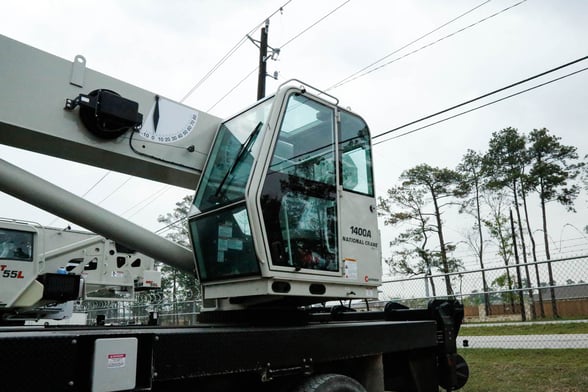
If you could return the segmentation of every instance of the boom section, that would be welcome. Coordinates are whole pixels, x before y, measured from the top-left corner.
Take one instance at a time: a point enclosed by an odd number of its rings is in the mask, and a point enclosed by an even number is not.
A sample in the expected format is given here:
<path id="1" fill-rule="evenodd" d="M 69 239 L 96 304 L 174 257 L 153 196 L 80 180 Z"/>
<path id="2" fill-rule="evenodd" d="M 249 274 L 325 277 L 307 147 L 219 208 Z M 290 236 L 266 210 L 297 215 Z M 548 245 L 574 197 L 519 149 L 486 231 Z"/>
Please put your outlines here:
<path id="1" fill-rule="evenodd" d="M 212 141 L 221 119 L 87 68 L 85 58 L 79 55 L 71 62 L 0 35 L 0 127 L 0 143 L 19 148 L 191 189 L 196 186 Z"/>
<path id="2" fill-rule="evenodd" d="M 221 124 L 194 198 L 189 224 L 199 278 L 203 285 L 205 299 L 239 302 L 279 299 L 286 297 L 291 301 L 305 303 L 318 302 L 333 298 L 375 298 L 381 279 L 381 253 L 374 191 L 370 135 L 366 123 L 358 116 L 339 107 L 334 103 L 309 93 L 305 87 L 285 86 L 273 96 Z"/>

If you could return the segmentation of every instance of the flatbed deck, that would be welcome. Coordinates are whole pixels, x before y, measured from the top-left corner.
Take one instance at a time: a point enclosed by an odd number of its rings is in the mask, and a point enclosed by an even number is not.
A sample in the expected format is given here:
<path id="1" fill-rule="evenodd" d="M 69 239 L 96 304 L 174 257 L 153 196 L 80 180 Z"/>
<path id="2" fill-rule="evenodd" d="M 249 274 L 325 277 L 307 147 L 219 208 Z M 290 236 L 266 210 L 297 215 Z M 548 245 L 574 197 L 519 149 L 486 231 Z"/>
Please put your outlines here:
<path id="1" fill-rule="evenodd" d="M 13 380 L 20 390 L 90 390 L 96 341 L 124 338 L 138 339 L 136 388 L 148 389 L 169 381 L 195 380 L 230 374 L 254 375 L 259 379 L 270 381 L 274 376 L 286 373 L 307 373 L 333 362 L 372 357 L 388 353 L 414 352 L 420 350 L 433 350 L 437 346 L 435 321 L 336 321 L 324 323 L 319 322 L 296 326 L 245 326 L 201 325 L 194 327 L 174 327 L 140 326 L 80 327 L 66 326 L 41 328 L 35 327 L 7 327 L 0 329 L 0 357 L 3 363 L 2 368 L 5 375 L 31 375 Z"/>

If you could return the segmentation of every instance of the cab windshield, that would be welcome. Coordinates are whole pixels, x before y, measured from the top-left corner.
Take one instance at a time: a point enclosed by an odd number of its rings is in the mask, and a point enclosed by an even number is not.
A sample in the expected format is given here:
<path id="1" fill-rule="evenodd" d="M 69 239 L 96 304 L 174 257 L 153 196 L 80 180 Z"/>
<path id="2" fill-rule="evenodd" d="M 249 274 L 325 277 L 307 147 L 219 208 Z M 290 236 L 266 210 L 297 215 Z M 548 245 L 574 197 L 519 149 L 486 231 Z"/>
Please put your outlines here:
<path id="1" fill-rule="evenodd" d="M 244 197 L 244 191 L 252 166 L 259 136 L 267 119 L 272 100 L 270 99 L 222 124 L 219 130 L 197 193 L 193 205 L 201 212 L 235 201 Z"/>
<path id="2" fill-rule="evenodd" d="M 215 140 L 203 175 L 193 203 L 197 215 L 190 217 L 190 229 L 200 280 L 205 281 L 216 280 L 245 275 L 259 274 L 260 270 L 255 253 L 249 218 L 245 205 L 245 189 L 257 155 L 261 138 L 273 100 L 271 98 L 222 124 Z"/>

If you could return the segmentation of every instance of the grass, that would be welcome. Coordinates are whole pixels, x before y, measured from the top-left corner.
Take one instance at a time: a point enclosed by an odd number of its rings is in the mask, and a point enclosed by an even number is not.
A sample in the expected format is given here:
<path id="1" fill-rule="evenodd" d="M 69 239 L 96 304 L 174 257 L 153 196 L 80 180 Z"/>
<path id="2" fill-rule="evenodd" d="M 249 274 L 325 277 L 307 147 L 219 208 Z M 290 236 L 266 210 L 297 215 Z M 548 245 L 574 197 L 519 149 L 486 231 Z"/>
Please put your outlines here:
<path id="1" fill-rule="evenodd" d="M 459 353 L 466 359 L 470 369 L 470 379 L 461 391 L 468 392 L 494 392 L 498 391 L 521 392 L 533 391 L 552 392 L 577 392 L 588 391 L 588 349 L 513 350 L 509 349 L 459 349 Z"/>
<path id="2" fill-rule="evenodd" d="M 516 325 L 491 326 L 469 327 L 461 327 L 459 334 L 465 336 L 489 336 L 512 335 L 532 335 L 555 334 L 588 334 L 588 323 L 571 323 L 555 324 Z"/>

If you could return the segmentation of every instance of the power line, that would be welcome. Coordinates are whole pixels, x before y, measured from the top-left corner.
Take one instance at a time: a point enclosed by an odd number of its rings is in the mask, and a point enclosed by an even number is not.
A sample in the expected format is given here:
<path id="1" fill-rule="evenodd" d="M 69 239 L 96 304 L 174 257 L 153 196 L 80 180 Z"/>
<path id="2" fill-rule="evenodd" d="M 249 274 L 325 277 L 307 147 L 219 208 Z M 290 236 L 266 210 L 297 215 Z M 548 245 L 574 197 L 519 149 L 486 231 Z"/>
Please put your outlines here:
<path id="1" fill-rule="evenodd" d="M 380 144 L 415 132 L 429 127 L 446 121 L 477 110 L 491 105 L 522 94 L 566 78 L 587 70 L 588 70 L 588 67 L 587 67 L 562 76 L 520 91 L 504 97 L 479 106 L 473 108 L 448 117 L 443 119 L 412 130 L 387 139 L 374 143 L 374 145 Z"/>
<path id="2" fill-rule="evenodd" d="M 323 16 L 301 31 L 280 46 L 282 48 L 289 44 L 314 27 L 331 15 L 338 10 L 351 1 L 352 0 L 347 0 L 336 7 Z M 206 111 L 212 110 L 216 106 L 232 93 L 254 73 L 258 70 L 259 66 L 257 66 L 252 70 L 234 86 L 214 104 Z"/>
<path id="3" fill-rule="evenodd" d="M 236 44 L 200 79 L 183 97 L 179 102 L 182 103 L 194 93 L 196 89 L 200 87 L 219 67 L 235 53 L 235 51 L 243 45 L 246 41 L 246 37 L 242 37 L 239 42 Z"/>
<path id="4" fill-rule="evenodd" d="M 316 26 L 317 25 L 325 19 L 341 8 L 351 1 L 352 0 L 347 0 L 320 18 L 312 24 L 310 25 L 281 45 L 281 49 L 282 48 L 286 46 L 290 43 L 298 38 L 309 30 Z"/>
<path id="5" fill-rule="evenodd" d="M 182 217 L 166 225 L 155 231 L 156 234 L 158 234 L 170 229 L 171 229 L 171 227 L 176 225 L 176 224 L 186 220 L 189 219 L 186 217 Z"/>
<path id="6" fill-rule="evenodd" d="M 152 203 L 160 197 L 171 188 L 169 185 L 165 185 L 154 192 L 126 210 L 120 214 L 121 216 L 127 214 L 127 213 L 146 201 L 148 200 L 150 201 L 141 207 L 128 217 L 128 219 L 132 217 Z"/>
<path id="7" fill-rule="evenodd" d="M 112 172 L 110 171 L 108 171 L 98 180 L 82 195 L 80 197 L 84 198 L 86 196 L 101 182 Z M 49 222 L 48 226 L 49 226 L 53 225 L 56 221 L 60 219 L 60 217 L 54 217 L 54 219 L 53 220 Z"/>
<path id="8" fill-rule="evenodd" d="M 104 175 L 87 190 L 81 197 L 85 197 L 87 195 L 102 181 L 111 173 L 111 171 L 107 171 Z"/>
<path id="9" fill-rule="evenodd" d="M 181 104 L 215 72 L 229 59 L 248 39 L 248 36 L 256 30 L 265 23 L 265 21 L 269 19 L 279 12 L 283 11 L 283 8 L 289 4 L 293 0 L 289 0 L 258 24 L 246 34 L 211 68 L 185 95 L 180 101 Z"/>
<path id="10" fill-rule="evenodd" d="M 228 96 L 244 82 L 254 73 L 258 70 L 259 66 L 257 66 L 251 71 L 242 79 L 235 85 L 224 95 L 215 103 L 206 111 L 210 111 L 226 98 Z"/>
<path id="11" fill-rule="evenodd" d="M 482 23 L 503 13 L 527 1 L 528 0 L 522 0 L 515 4 L 493 14 L 479 20 L 469 25 L 425 45 L 406 54 L 396 58 L 381 65 L 377 67 L 360 74 L 354 77 L 349 77 L 345 79 L 337 84 L 329 88 L 330 89 L 336 88 L 365 76 L 393 63 L 419 52 L 434 45 Z M 379 59 L 376 63 L 382 60 L 383 59 Z"/>
<path id="12" fill-rule="evenodd" d="M 487 0 L 473 8 L 441 25 L 427 33 L 412 41 L 395 50 L 381 58 L 359 70 L 336 83 L 331 86 L 324 91 L 327 91 L 336 88 L 346 83 L 351 80 L 350 79 L 380 62 L 421 40 L 432 34 L 472 12 L 486 4 L 492 0 Z"/>
<path id="13" fill-rule="evenodd" d="M 115 193 L 132 179 L 132 176 L 128 176 L 128 178 L 111 192 L 105 197 L 97 203 L 95 204 L 99 205 Z"/>
<path id="14" fill-rule="evenodd" d="M 386 135 L 415 124 L 474 102 L 490 96 L 533 80 L 562 69 L 586 60 L 588 56 L 585 56 L 580 58 L 559 66 L 527 78 L 469 100 L 434 113 L 410 122 L 377 135 L 372 138 L 375 139 Z M 379 144 L 384 142 L 416 131 L 447 120 L 472 111 L 509 98 L 562 79 L 580 72 L 586 70 L 586 68 L 580 70 L 549 81 L 500 99 L 450 117 L 411 131 L 401 135 L 375 143 L 373 144 Z"/>

